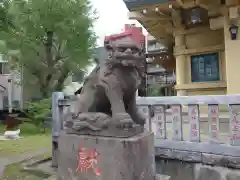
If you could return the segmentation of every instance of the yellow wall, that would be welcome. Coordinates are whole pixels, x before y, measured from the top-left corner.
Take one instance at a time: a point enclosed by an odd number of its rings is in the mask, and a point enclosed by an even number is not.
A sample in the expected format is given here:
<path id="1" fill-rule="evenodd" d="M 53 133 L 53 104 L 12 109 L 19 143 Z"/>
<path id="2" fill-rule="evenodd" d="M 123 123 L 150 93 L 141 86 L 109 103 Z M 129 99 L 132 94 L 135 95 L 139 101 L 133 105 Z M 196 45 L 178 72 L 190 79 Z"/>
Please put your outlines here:
<path id="1" fill-rule="evenodd" d="M 239 81 L 240 73 L 240 38 L 239 34 L 237 40 L 231 40 L 229 30 L 229 24 L 230 24 L 227 17 L 226 16 L 224 25 L 225 35 L 225 44 L 226 64 L 226 68 L 227 88 L 227 93 L 230 94 L 240 94 L 240 85 Z M 238 21 L 236 24 L 240 25 L 240 24 Z"/>
<path id="2" fill-rule="evenodd" d="M 209 28 L 208 28 L 198 31 L 196 28 L 196 31 L 190 32 L 189 33 L 186 31 L 187 34 L 185 36 L 185 44 L 187 49 L 195 49 L 204 47 L 208 46 L 213 46 L 221 44 L 225 43 L 224 42 L 223 30 L 216 30 L 214 31 Z"/>
<path id="3" fill-rule="evenodd" d="M 209 95 L 226 94 L 226 75 L 225 64 L 224 39 L 224 33 L 223 29 L 214 31 L 209 28 L 201 28 L 193 30 L 182 32 L 184 36 L 185 49 L 179 49 L 175 51 L 176 60 L 180 56 L 178 55 L 184 56 L 184 62 L 180 63 L 185 66 L 184 70 L 185 82 L 184 84 L 177 83 L 175 88 L 179 91 L 185 91 L 185 95 Z M 211 53 L 213 52 L 219 52 L 219 59 L 220 81 L 214 82 L 191 82 L 191 55 L 197 55 L 207 53 Z M 177 79 L 182 77 L 178 77 L 183 74 L 176 72 Z M 175 70 L 178 71 L 178 68 Z"/>

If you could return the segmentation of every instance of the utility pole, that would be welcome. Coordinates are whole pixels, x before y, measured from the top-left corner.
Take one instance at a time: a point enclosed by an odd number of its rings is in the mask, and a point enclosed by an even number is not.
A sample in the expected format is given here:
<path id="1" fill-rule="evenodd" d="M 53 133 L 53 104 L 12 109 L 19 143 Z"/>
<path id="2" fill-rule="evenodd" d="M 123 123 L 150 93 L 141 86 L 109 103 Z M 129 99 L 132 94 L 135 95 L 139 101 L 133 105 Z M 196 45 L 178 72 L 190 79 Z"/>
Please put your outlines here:
<path id="1" fill-rule="evenodd" d="M 12 113 L 12 72 L 11 72 L 9 77 L 8 80 L 8 109 L 9 113 Z"/>
<path id="2" fill-rule="evenodd" d="M 24 107 L 24 89 L 23 74 L 23 65 L 21 65 L 20 70 L 20 87 L 21 91 L 20 106 L 20 110 L 23 111 Z"/>

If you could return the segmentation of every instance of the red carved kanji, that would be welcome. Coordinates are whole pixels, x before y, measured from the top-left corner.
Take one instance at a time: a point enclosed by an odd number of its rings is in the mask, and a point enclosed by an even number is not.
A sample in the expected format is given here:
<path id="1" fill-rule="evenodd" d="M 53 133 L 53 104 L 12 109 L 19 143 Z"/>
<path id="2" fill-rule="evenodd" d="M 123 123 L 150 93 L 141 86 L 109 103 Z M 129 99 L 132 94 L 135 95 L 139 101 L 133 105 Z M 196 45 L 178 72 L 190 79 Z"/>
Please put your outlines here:
<path id="1" fill-rule="evenodd" d="M 97 165 L 97 158 L 99 154 L 96 150 L 97 149 L 87 149 L 83 147 L 80 146 L 80 148 L 78 154 L 78 162 L 76 172 L 82 172 L 80 173 L 87 172 L 88 172 L 89 169 L 92 169 L 97 176 L 101 175 L 101 174 L 100 170 L 96 167 Z"/>
<path id="2" fill-rule="evenodd" d="M 193 137 L 196 137 L 198 132 L 199 131 L 193 130 L 192 129 L 192 133 L 191 131 Z"/>

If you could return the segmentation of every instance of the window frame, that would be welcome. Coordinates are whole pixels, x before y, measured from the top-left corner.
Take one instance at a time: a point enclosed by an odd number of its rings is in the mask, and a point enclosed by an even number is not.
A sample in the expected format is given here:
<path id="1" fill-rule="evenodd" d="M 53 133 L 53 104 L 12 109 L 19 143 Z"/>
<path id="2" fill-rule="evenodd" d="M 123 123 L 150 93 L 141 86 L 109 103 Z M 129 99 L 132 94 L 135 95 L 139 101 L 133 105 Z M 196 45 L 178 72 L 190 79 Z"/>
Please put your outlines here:
<path id="1" fill-rule="evenodd" d="M 3 75 L 3 62 L 0 62 L 0 75 Z"/>
<path id="2" fill-rule="evenodd" d="M 191 80 L 191 82 L 195 83 L 208 82 L 212 82 L 221 81 L 220 64 L 220 56 L 218 52 L 214 52 L 212 53 L 208 53 L 196 55 L 190 56 Z M 199 58 L 202 58 L 202 62 L 198 62 L 198 64 L 194 64 L 196 60 L 196 58 L 198 58 L 197 61 L 200 61 L 201 59 Z M 210 60 L 210 58 L 214 58 L 215 66 L 211 65 L 214 63 L 209 61 L 213 61 L 214 60 Z M 203 74 L 201 78 L 200 71 L 201 69 L 203 70 L 202 73 Z M 213 75 L 212 79 L 209 75 L 208 77 L 208 74 L 212 74 Z M 215 73 L 214 73 L 211 71 L 215 69 Z M 198 74 L 194 76 L 194 72 Z M 203 66 L 202 68 L 199 67 L 200 65 Z M 197 71 L 197 72 L 194 71 L 198 70 Z M 207 67 L 208 66 L 210 67 Z"/>
<path id="3" fill-rule="evenodd" d="M 0 61 L 0 75 L 8 75 L 11 73 L 5 73 L 6 68 L 3 66 L 8 66 L 8 62 L 6 61 Z M 8 68 L 8 70 L 9 70 L 9 69 Z"/>

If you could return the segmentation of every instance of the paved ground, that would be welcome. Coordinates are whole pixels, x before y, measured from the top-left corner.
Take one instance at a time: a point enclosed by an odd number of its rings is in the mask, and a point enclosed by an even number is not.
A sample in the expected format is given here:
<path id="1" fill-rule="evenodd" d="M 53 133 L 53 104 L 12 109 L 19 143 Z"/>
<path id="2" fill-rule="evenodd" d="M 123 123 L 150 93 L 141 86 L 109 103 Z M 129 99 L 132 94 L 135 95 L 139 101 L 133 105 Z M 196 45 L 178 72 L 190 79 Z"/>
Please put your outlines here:
<path id="1" fill-rule="evenodd" d="M 14 156 L 10 158 L 0 158 L 0 177 L 1 177 L 4 170 L 7 165 L 20 162 L 25 160 L 30 159 L 34 157 L 39 156 L 48 152 L 50 151 L 48 150 L 44 150 L 44 149 L 37 152 L 33 153 L 25 153 L 18 156 Z"/>

